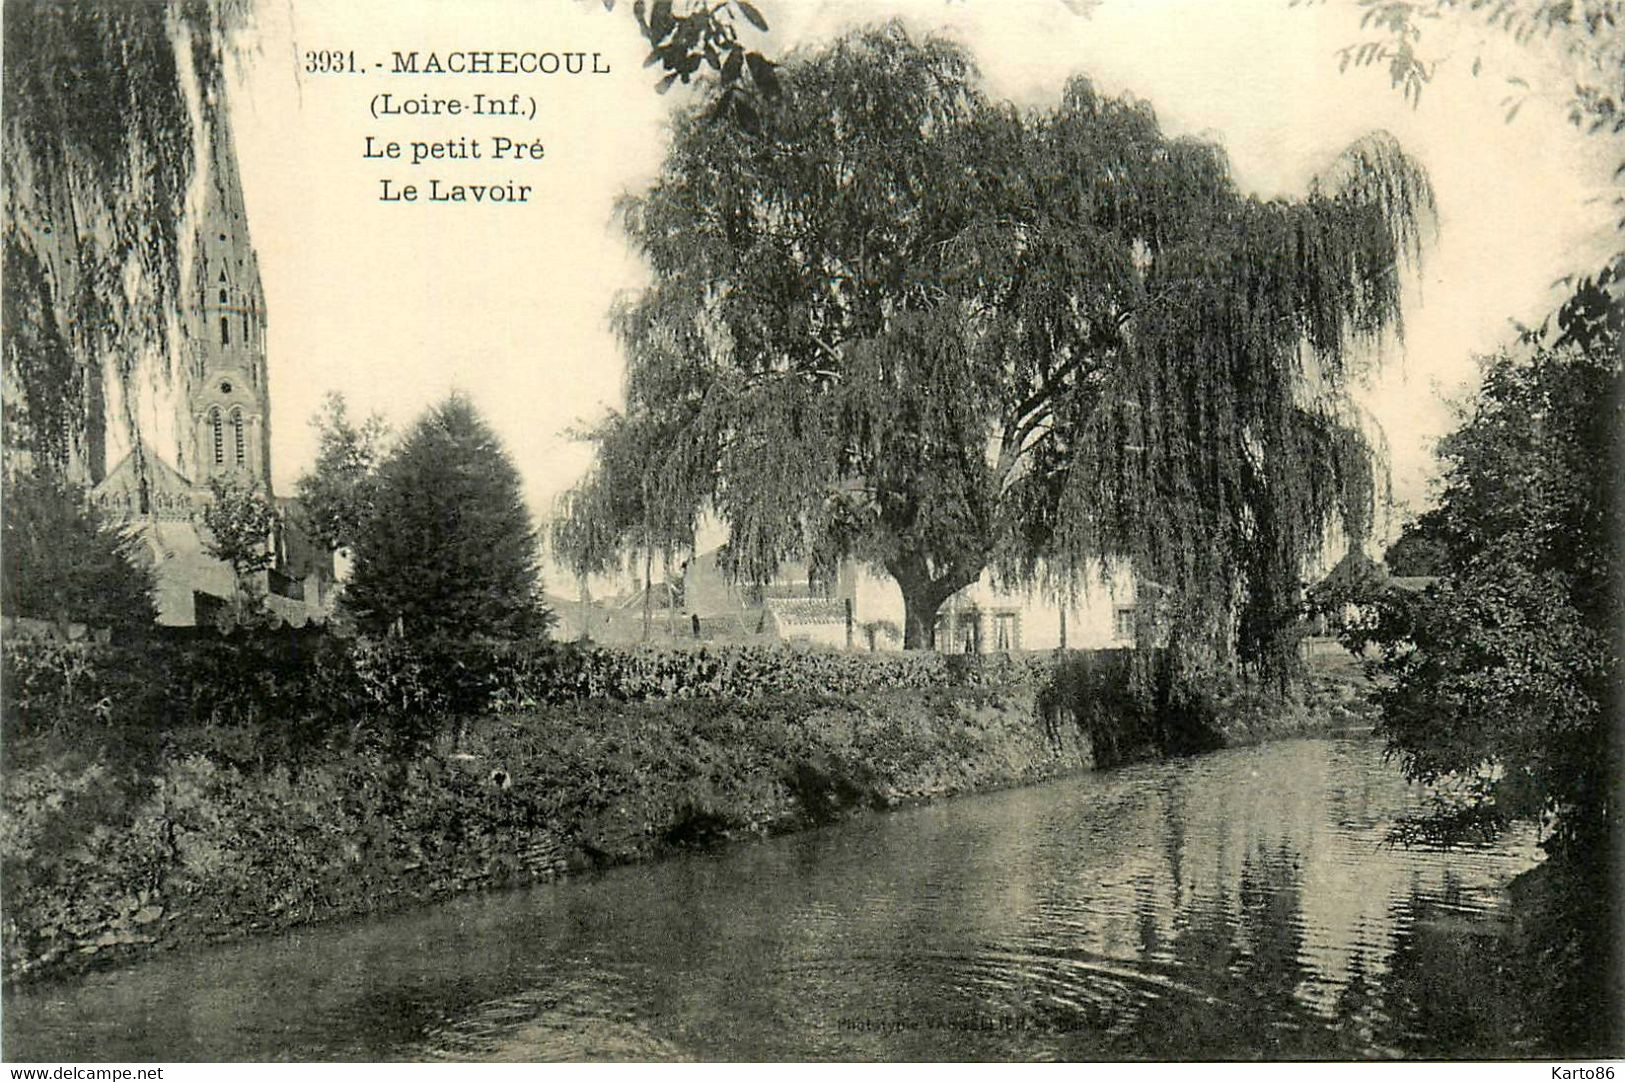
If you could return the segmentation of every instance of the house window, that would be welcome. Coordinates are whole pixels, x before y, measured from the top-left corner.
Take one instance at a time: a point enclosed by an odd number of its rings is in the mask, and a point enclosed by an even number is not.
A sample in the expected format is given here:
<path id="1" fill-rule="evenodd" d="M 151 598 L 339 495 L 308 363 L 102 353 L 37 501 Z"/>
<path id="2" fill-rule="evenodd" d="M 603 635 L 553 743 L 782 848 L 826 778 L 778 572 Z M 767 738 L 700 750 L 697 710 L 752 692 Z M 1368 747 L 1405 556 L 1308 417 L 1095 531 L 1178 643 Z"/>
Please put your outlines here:
<path id="1" fill-rule="evenodd" d="M 221 414 L 219 408 L 213 408 L 210 414 L 210 423 L 212 430 L 214 462 L 217 466 L 224 463 L 224 438 Z"/>
<path id="2" fill-rule="evenodd" d="M 1115 640 L 1123 641 L 1136 639 L 1136 610 L 1134 606 L 1118 606 L 1114 612 L 1113 635 Z"/>
<path id="3" fill-rule="evenodd" d="M 996 650 L 1000 652 L 1008 652 L 1019 648 L 1016 630 L 1016 616 L 1012 613 L 1000 613 L 995 616 L 994 626 Z"/>
<path id="4" fill-rule="evenodd" d="M 234 431 L 235 459 L 236 463 L 240 465 L 245 462 L 245 445 L 244 422 L 241 410 L 233 410 L 232 418 Z"/>

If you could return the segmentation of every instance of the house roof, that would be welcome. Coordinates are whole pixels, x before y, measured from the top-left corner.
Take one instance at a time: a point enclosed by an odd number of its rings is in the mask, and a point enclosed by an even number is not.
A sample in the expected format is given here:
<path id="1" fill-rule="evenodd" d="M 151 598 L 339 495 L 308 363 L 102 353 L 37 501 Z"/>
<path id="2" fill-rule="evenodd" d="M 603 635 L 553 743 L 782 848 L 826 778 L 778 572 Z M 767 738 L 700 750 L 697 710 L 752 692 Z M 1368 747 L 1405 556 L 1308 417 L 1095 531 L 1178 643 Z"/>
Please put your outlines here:
<path id="1" fill-rule="evenodd" d="M 1440 580 L 1438 576 L 1395 576 L 1390 578 L 1390 584 L 1396 588 L 1410 592 L 1422 592 Z"/>
<path id="2" fill-rule="evenodd" d="M 770 587 L 776 585 L 806 587 L 813 574 L 809 561 L 787 557 L 779 563 L 772 578 L 761 585 Z M 724 546 L 719 545 L 693 555 L 685 564 L 689 567 L 705 567 L 722 575 L 721 554 Z"/>
<path id="3" fill-rule="evenodd" d="M 649 595 L 652 607 L 664 608 L 675 604 L 678 594 L 676 585 L 663 581 L 649 583 L 647 588 L 640 586 L 626 594 L 613 598 L 603 599 L 601 603 L 604 607 L 628 611 L 641 607 L 646 593 Z M 571 603 L 579 607 L 579 600 Z"/>
<path id="4" fill-rule="evenodd" d="M 765 607 L 780 624 L 795 625 L 845 624 L 846 606 L 840 599 L 808 598 L 770 598 L 765 601 Z"/>

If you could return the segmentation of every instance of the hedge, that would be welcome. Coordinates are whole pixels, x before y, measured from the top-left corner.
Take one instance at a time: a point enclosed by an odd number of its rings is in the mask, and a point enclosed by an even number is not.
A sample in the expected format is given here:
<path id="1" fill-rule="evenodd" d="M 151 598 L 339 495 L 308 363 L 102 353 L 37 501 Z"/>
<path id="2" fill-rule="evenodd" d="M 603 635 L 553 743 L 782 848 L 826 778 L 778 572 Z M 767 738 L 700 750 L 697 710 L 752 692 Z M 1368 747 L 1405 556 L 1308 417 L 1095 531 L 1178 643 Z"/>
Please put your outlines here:
<path id="1" fill-rule="evenodd" d="M 435 719 L 503 714 L 586 700 L 633 702 L 690 699 L 748 700 L 780 695 L 839 695 L 884 690 L 927 690 L 935 688 L 1033 686 L 1047 678 L 1048 658 L 1005 655 L 974 657 L 921 652 L 872 654 L 787 650 L 753 646 L 625 650 L 551 643 L 506 644 L 348 640 L 320 634 L 280 633 L 118 646 L 38 640 L 10 641 L 3 657 L 4 734 L 15 737 L 95 727 L 166 729 L 195 725 L 274 726 L 283 742 L 317 743 L 336 730 L 381 722 L 396 730 L 433 725 Z"/>

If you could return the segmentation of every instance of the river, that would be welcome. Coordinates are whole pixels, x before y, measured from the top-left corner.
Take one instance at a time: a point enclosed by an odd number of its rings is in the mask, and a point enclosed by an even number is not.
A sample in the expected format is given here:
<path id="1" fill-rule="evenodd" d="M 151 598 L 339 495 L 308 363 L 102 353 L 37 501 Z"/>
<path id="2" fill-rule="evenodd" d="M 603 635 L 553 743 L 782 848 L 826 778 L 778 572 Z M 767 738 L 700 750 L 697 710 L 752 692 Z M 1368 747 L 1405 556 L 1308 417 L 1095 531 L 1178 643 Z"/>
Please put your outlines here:
<path id="1" fill-rule="evenodd" d="M 9 995 L 4 1005 L 4 1055 L 12 1061 L 158 1060 L 989 1059 L 1482 1057 L 1517 1054 L 1507 1043 L 1520 998 L 1503 973 L 1505 884 L 1539 857 L 1528 831 L 1469 851 L 1406 850 L 1382 844 L 1395 818 L 1418 808 L 1423 797 L 1368 738 L 1288 741 L 1133 767 L 844 822 L 831 828 L 511 891 L 471 896 L 421 910 L 184 953 Z"/>

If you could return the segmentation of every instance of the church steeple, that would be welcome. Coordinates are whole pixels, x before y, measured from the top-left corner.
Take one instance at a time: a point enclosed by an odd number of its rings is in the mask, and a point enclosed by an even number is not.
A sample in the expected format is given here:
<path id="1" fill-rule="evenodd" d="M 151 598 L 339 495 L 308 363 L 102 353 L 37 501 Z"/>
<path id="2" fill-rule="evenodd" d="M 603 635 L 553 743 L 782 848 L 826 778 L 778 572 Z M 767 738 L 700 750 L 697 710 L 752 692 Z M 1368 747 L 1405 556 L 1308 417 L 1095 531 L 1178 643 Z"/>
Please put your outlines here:
<path id="1" fill-rule="evenodd" d="M 191 452 L 181 466 L 200 485 L 215 476 L 235 476 L 270 492 L 269 425 L 265 304 L 257 261 L 249 234 L 233 140 L 226 110 L 221 109 L 213 127 L 203 211 L 199 219 L 193 292 L 186 315 L 193 356 L 190 396 L 193 433 Z"/>

